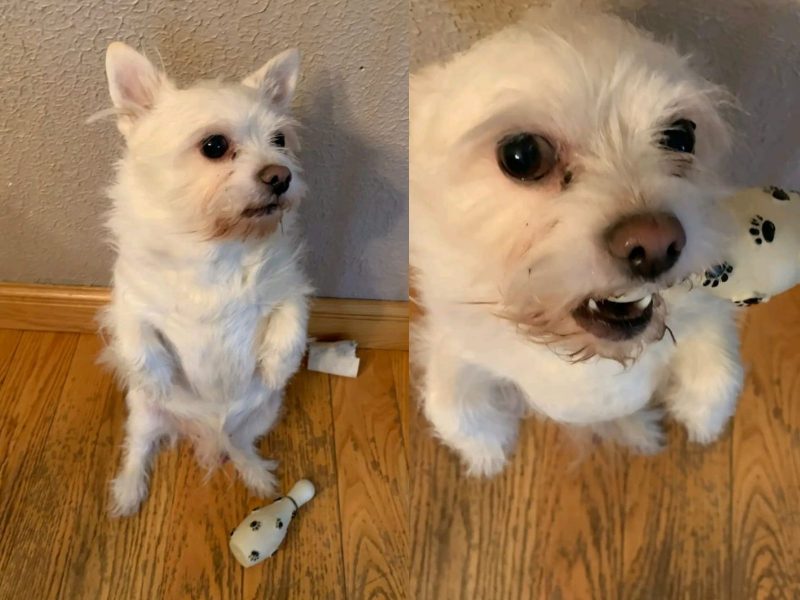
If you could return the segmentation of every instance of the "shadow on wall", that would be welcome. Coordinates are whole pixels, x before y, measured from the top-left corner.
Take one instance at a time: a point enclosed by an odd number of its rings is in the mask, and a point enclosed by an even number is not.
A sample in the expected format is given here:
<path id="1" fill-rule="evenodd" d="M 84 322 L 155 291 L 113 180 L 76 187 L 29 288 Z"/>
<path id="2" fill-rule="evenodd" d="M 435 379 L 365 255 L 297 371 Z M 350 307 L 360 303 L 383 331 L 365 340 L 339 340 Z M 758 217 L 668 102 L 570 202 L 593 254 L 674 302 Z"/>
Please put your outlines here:
<path id="1" fill-rule="evenodd" d="M 400 219 L 408 212 L 401 204 L 405 203 L 406 193 L 382 175 L 386 163 L 405 164 L 407 157 L 384 146 L 378 148 L 356 133 L 342 128 L 339 123 L 352 123 L 358 121 L 348 112 L 350 104 L 344 96 L 344 91 L 334 75 L 321 69 L 313 79 L 305 82 L 314 92 L 307 106 L 297 112 L 301 122 L 302 160 L 310 186 L 310 192 L 302 207 L 309 251 L 316 258 L 310 272 L 314 285 L 322 289 L 339 289 L 343 298 L 358 284 L 386 279 L 384 262 L 389 253 L 398 255 L 389 264 L 407 264 L 408 230 L 407 219 Z M 407 298 L 404 275 L 392 295 L 397 298 Z M 316 177 L 314 167 L 317 163 L 326 165 L 327 177 Z M 379 297 L 379 289 L 368 289 L 361 297 Z M 395 201 L 393 207 L 385 204 L 391 199 Z M 378 194 L 382 202 L 373 201 Z M 349 262 L 342 257 L 351 257 Z"/>

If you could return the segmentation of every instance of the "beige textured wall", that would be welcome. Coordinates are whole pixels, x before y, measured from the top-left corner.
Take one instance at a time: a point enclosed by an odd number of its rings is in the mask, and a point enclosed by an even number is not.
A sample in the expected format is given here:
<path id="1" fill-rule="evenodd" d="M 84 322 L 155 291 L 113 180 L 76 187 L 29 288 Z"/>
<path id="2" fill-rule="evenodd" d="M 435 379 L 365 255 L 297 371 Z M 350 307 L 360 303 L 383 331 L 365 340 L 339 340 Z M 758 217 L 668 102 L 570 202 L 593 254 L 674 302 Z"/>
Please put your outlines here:
<path id="1" fill-rule="evenodd" d="M 682 51 L 692 54 L 703 73 L 728 87 L 739 99 L 743 111 L 733 116 L 738 141 L 727 167 L 731 180 L 740 185 L 774 183 L 800 189 L 800 0 L 586 0 L 594 5 L 610 6 L 614 11 L 656 34 L 661 40 L 673 40 Z M 412 0 L 410 23 L 412 55 L 412 69 L 466 47 L 474 40 L 519 18 L 528 6 L 548 3 L 542 0 Z"/>
<path id="2" fill-rule="evenodd" d="M 153 55 L 159 51 L 169 73 L 185 84 L 205 76 L 242 76 L 280 50 L 297 45 L 305 55 L 296 113 L 304 125 L 302 158 L 312 190 L 302 210 L 310 246 L 310 272 L 321 294 L 342 297 L 401 299 L 407 295 L 407 2 L 395 0 L 0 0 L 0 281 L 107 284 L 113 255 L 103 240 L 102 215 L 107 205 L 102 189 L 110 182 L 112 161 L 119 155 L 121 141 L 111 120 L 86 126 L 85 117 L 109 105 L 104 74 L 104 50 L 111 40 L 122 40 Z"/>

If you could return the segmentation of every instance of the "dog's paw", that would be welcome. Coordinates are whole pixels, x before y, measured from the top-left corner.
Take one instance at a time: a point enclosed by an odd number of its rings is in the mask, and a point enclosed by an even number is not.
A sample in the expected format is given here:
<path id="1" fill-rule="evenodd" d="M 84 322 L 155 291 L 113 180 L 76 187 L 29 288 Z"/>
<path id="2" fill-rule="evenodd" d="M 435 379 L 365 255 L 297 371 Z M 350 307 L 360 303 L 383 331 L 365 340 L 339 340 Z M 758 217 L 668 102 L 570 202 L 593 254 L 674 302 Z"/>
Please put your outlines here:
<path id="1" fill-rule="evenodd" d="M 267 386 L 274 390 L 279 390 L 284 388 L 290 379 L 298 369 L 302 358 L 302 354 L 280 352 L 276 351 L 266 351 L 262 356 L 260 362 L 260 371 L 262 379 Z"/>
<path id="2" fill-rule="evenodd" d="M 479 477 L 490 478 L 500 473 L 504 468 L 507 462 L 507 458 L 506 453 L 500 445 L 480 442 L 471 442 L 466 449 L 463 445 L 457 449 L 464 465 L 466 474 L 471 477 Z"/>
<path id="3" fill-rule="evenodd" d="M 111 488 L 111 505 L 109 509 L 111 516 L 116 517 L 124 517 L 133 515 L 137 512 L 142 502 L 146 498 L 148 491 L 147 477 L 137 473 L 121 473 L 112 481 Z"/>
<path id="4" fill-rule="evenodd" d="M 243 463 L 240 462 L 235 464 L 237 471 L 245 485 L 251 493 L 263 498 L 270 498 L 275 496 L 278 486 L 278 482 L 274 472 L 278 465 L 277 461 L 260 459 L 261 458 L 251 458 Z"/>
<path id="5" fill-rule="evenodd" d="M 687 431 L 689 441 L 703 445 L 711 444 L 719 438 L 725 430 L 728 421 L 728 417 L 722 418 L 685 421 L 683 423 Z"/>
<path id="6" fill-rule="evenodd" d="M 664 411 L 657 409 L 649 409 L 639 411 L 626 417 L 615 420 L 613 424 L 614 434 L 618 442 L 628 447 L 636 453 L 647 455 L 651 455 L 661 452 L 666 446 L 667 437 L 663 425 Z"/>

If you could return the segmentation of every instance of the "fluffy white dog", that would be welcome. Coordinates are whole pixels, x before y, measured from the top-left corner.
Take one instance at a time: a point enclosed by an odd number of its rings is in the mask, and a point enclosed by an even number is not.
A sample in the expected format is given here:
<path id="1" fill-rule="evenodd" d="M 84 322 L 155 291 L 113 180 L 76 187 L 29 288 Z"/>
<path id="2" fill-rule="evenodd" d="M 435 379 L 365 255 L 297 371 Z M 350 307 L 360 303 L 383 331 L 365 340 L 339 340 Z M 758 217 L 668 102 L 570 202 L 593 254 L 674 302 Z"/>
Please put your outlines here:
<path id="1" fill-rule="evenodd" d="M 141 55 L 120 42 L 109 46 L 105 63 L 114 113 L 127 145 L 124 156 L 118 164 L 116 184 L 109 191 L 113 202 L 109 225 L 118 254 L 114 269 L 112 301 L 102 320 L 109 335 L 109 357 L 127 386 L 128 415 L 123 465 L 112 486 L 113 511 L 123 516 L 135 512 L 147 493 L 148 464 L 161 439 L 186 435 L 193 440 L 199 462 L 210 469 L 229 457 L 250 490 L 267 497 L 275 491 L 274 462 L 259 457 L 255 443 L 277 420 L 284 386 L 297 369 L 305 349 L 309 284 L 300 264 L 301 244 L 294 221 L 294 208 L 306 191 L 295 155 L 298 143 L 289 109 L 298 76 L 299 54 L 293 50 L 280 54 L 241 82 L 204 81 L 181 90 Z"/>
<path id="2" fill-rule="evenodd" d="M 742 379 L 732 304 L 675 285 L 719 262 L 729 227 L 717 206 L 727 191 L 714 174 L 730 134 L 719 112 L 727 94 L 694 73 L 682 57 L 621 20 L 607 15 L 539 8 L 523 21 L 475 44 L 472 48 L 411 78 L 411 260 L 424 316 L 414 329 L 414 359 L 422 371 L 421 392 L 424 411 L 442 440 L 460 454 L 472 475 L 493 475 L 502 468 L 515 440 L 520 416 L 529 409 L 565 424 L 591 427 L 645 453 L 663 446 L 662 409 L 686 427 L 691 440 L 707 444 L 719 436 L 733 412 Z"/>

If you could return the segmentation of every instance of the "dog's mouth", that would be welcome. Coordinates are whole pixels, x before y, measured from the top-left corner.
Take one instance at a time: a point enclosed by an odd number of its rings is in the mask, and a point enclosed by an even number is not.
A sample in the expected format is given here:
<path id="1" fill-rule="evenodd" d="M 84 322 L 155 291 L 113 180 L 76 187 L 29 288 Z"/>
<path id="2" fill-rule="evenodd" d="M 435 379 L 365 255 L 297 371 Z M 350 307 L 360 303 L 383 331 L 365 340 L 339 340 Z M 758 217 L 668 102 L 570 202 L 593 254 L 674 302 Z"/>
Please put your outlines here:
<path id="1" fill-rule="evenodd" d="M 282 204 L 279 198 L 280 197 L 272 196 L 267 201 L 256 206 L 249 207 L 243 210 L 241 214 L 243 218 L 256 218 L 270 216 L 282 209 Z"/>
<path id="2" fill-rule="evenodd" d="M 591 334 L 598 338 L 614 341 L 623 341 L 636 337 L 645 331 L 653 316 L 654 294 L 649 294 L 632 297 L 627 295 L 605 298 L 588 298 L 577 308 L 571 314 L 579 326 Z"/>

